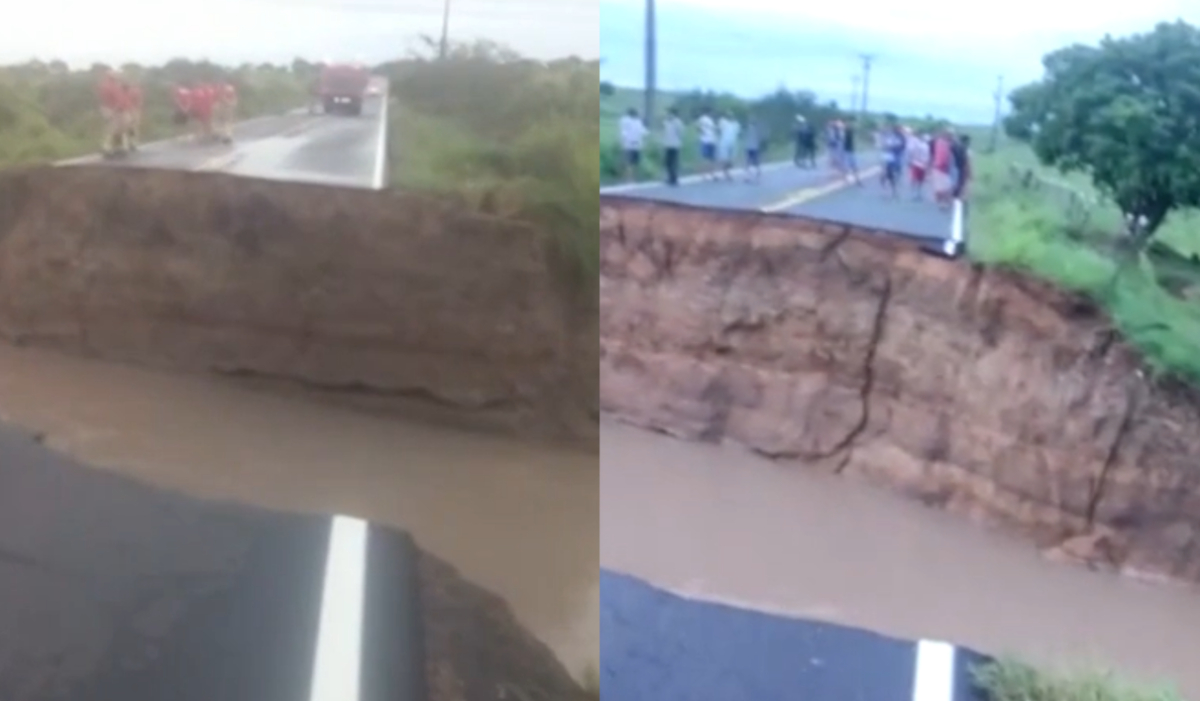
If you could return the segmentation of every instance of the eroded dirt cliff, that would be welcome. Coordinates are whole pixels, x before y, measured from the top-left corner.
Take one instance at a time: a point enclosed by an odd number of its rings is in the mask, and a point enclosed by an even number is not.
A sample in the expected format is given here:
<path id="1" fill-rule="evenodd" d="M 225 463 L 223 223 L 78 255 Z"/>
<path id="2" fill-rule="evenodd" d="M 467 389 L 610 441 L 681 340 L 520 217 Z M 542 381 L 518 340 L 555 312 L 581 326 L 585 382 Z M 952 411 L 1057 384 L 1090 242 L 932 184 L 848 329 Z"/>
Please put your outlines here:
<path id="1" fill-rule="evenodd" d="M 595 300 L 571 284 L 567 267 L 539 233 L 499 219 L 469 213 L 452 203 L 400 192 L 374 193 L 192 173 L 94 168 L 46 168 L 0 173 L 0 336 L 14 343 L 41 345 L 98 357 L 190 371 L 214 372 L 280 388 L 296 389 L 354 403 L 595 445 L 597 388 Z"/>
<path id="2" fill-rule="evenodd" d="M 935 506 L 1024 532 L 1055 556 L 1111 567 L 1140 576 L 1200 582 L 1200 392 L 1147 379 L 1134 352 L 1123 344 L 1097 309 L 1085 301 L 1013 273 L 995 271 L 927 255 L 912 241 L 830 223 L 747 213 L 724 213 L 607 197 L 601 206 L 601 409 L 624 421 L 697 441 L 735 441 L 771 458 L 867 478 Z"/>

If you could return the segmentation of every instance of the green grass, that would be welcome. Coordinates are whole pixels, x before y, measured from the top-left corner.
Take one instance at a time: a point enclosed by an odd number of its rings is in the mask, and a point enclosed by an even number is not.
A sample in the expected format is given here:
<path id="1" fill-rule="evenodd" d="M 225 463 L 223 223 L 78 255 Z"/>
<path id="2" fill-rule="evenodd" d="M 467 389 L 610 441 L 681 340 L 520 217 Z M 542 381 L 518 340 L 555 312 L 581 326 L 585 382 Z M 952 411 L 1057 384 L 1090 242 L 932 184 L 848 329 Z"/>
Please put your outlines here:
<path id="1" fill-rule="evenodd" d="M 1127 681 L 1107 672 L 1089 671 L 1046 671 L 1015 660 L 1002 660 L 976 668 L 974 672 L 976 684 L 985 691 L 987 701 L 1183 701 L 1181 696 L 1170 688 Z"/>
<path id="2" fill-rule="evenodd" d="M 1200 268 L 1183 263 L 1178 253 L 1195 251 L 1200 245 L 1200 221 L 1193 212 L 1173 216 L 1159 235 L 1165 250 L 1143 255 L 1130 263 L 1115 251 L 1116 234 L 1121 230 L 1121 218 L 1116 209 L 1095 195 L 1085 180 L 1042 170 L 1026 147 L 1008 143 L 993 153 L 976 153 L 975 161 L 976 180 L 972 196 L 970 233 L 972 257 L 985 263 L 1023 270 L 1094 299 L 1104 307 L 1123 336 L 1141 352 L 1152 370 L 1200 384 L 1200 316 L 1200 306 L 1168 290 L 1167 279 L 1174 280 L 1174 288 L 1200 290 Z M 1033 169 L 1043 185 L 1030 189 L 1019 186 L 1011 168 L 1014 163 Z M 1091 206 L 1076 203 L 1095 199 Z M 1068 194 L 1072 189 L 1081 196 Z"/>
<path id="3" fill-rule="evenodd" d="M 381 69 L 390 78 L 394 100 L 390 114 L 392 182 L 398 186 L 453 197 L 475 211 L 524 223 L 544 233 L 568 261 L 581 290 L 594 294 L 598 271 L 599 241 L 595 216 L 599 208 L 598 95 L 599 64 L 595 61 L 567 60 L 545 63 L 527 60 L 489 43 L 457 46 L 446 60 L 420 59 L 392 63 Z"/>

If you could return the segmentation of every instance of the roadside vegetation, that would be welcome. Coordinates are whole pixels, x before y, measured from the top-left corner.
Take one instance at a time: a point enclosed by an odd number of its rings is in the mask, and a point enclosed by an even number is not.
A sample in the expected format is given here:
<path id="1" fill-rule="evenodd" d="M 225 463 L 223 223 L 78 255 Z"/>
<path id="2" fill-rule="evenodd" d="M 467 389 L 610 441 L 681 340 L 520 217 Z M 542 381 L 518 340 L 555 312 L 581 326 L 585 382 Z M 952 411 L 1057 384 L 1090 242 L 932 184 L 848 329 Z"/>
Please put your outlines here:
<path id="1" fill-rule="evenodd" d="M 1093 47 L 1073 46 L 1046 55 L 1044 79 L 1013 91 L 1013 108 L 1004 125 L 1009 138 L 993 153 L 977 153 L 970 216 L 971 254 L 982 262 L 1024 270 L 1094 299 L 1108 311 L 1116 330 L 1141 351 L 1154 373 L 1200 384 L 1200 202 L 1200 131 L 1194 127 L 1200 81 L 1200 30 L 1182 23 L 1170 23 L 1144 34 L 1109 40 Z"/>
<path id="2" fill-rule="evenodd" d="M 563 253 L 576 263 L 584 289 L 594 294 L 598 267 L 598 236 L 595 217 L 599 207 L 598 99 L 594 86 L 599 76 L 599 62 L 572 59 L 544 62 L 527 59 L 499 45 L 483 42 L 456 46 L 444 60 L 430 54 L 387 64 L 378 69 L 391 80 L 393 98 L 390 108 L 392 182 L 403 187 L 453 195 L 477 211 L 530 223 L 553 238 Z"/>
<path id="3" fill-rule="evenodd" d="M 1183 701 L 1182 697 L 1171 689 L 1127 681 L 1107 672 L 1087 671 L 1065 672 L 1047 672 L 1018 661 L 1001 660 L 974 669 L 975 684 L 984 692 L 987 701 Z"/>
<path id="4" fill-rule="evenodd" d="M 56 161 L 95 152 L 100 146 L 102 124 L 95 91 L 101 74 L 110 67 L 101 64 L 73 69 L 60 61 L 34 61 L 0 67 L 0 168 Z M 162 66 L 125 65 L 120 68 L 142 86 L 144 93 L 143 141 L 152 141 L 183 133 L 183 128 L 171 123 L 173 104 L 171 90 L 175 84 L 199 81 L 229 81 L 238 88 L 241 118 L 281 112 L 304 104 L 317 68 L 303 61 L 284 66 L 246 64 L 239 67 L 225 67 L 210 63 L 175 59 Z"/>

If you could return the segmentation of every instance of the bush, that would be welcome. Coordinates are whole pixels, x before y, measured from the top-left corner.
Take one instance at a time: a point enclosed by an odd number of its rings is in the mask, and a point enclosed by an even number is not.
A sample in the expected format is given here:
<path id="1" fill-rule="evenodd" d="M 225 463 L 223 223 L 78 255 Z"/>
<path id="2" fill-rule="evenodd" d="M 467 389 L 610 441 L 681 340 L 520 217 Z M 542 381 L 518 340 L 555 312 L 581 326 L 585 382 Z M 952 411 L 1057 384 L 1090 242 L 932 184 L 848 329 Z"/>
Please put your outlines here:
<path id="1" fill-rule="evenodd" d="M 393 182 L 401 186 L 453 194 L 480 211 L 526 222 L 550 234 L 563 253 L 569 256 L 593 291 L 598 264 L 597 219 L 600 179 L 599 128 L 595 117 L 599 109 L 598 62 L 573 59 L 544 62 L 527 59 L 494 44 L 483 42 L 456 46 L 445 59 L 419 57 L 387 64 L 380 69 L 391 80 L 393 100 L 391 116 Z"/>

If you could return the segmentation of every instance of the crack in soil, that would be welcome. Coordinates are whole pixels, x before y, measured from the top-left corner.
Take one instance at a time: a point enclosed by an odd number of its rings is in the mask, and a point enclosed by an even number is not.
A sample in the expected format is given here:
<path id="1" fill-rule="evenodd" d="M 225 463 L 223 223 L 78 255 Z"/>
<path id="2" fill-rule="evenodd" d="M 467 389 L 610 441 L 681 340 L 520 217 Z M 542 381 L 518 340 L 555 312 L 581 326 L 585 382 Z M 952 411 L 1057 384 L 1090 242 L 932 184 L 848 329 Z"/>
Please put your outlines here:
<path id="1" fill-rule="evenodd" d="M 1100 470 L 1092 481 L 1088 502 L 1085 514 L 1085 521 L 1088 529 L 1094 525 L 1098 507 L 1103 498 L 1110 474 L 1125 440 L 1133 426 L 1139 403 L 1137 386 L 1128 389 L 1123 413 L 1114 438 L 1108 449 L 1103 463 Z"/>
<path id="2" fill-rule="evenodd" d="M 283 374 L 263 372 L 246 368 L 212 368 L 211 371 L 219 375 L 233 378 L 282 382 L 308 390 L 318 392 L 369 397 L 375 397 L 419 400 L 438 406 L 480 412 L 526 408 L 530 404 L 518 398 L 508 397 L 496 397 L 474 402 L 455 401 L 427 388 L 393 388 L 381 387 L 361 382 L 332 383 L 315 381 Z"/>
<path id="3" fill-rule="evenodd" d="M 850 454 L 853 444 L 866 429 L 871 417 L 871 405 L 870 398 L 873 392 L 875 379 L 875 362 L 877 351 L 885 330 L 888 311 L 892 295 L 892 278 L 887 274 L 883 279 L 874 315 L 867 348 L 862 361 L 863 380 L 859 387 L 860 412 L 857 420 L 847 433 L 830 447 L 824 450 L 808 451 L 773 451 L 758 449 L 754 451 L 771 459 L 792 459 L 812 462 L 827 459 L 844 452 L 844 457 L 833 470 L 834 474 L 841 474 L 850 463 Z M 854 271 L 841 259 L 844 268 L 849 274 Z"/>

